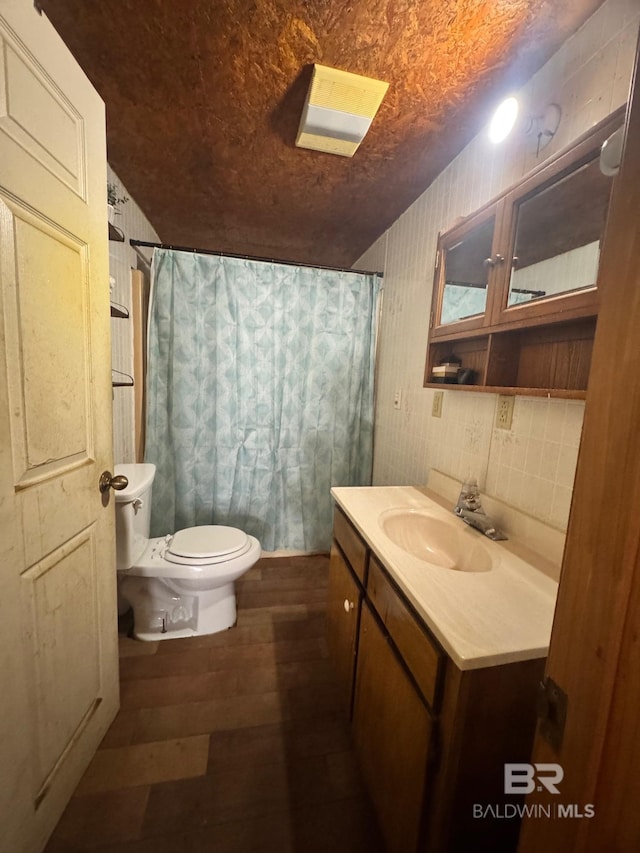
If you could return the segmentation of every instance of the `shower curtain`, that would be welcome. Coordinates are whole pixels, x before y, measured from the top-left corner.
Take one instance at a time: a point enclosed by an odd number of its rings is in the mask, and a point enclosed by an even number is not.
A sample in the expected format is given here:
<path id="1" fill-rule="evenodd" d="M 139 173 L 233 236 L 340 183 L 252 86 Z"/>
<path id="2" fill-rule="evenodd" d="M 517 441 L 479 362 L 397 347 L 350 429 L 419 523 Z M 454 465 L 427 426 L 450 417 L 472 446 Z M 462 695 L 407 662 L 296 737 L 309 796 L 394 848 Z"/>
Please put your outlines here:
<path id="1" fill-rule="evenodd" d="M 149 333 L 146 460 L 158 466 L 153 488 L 152 534 L 157 536 L 190 526 L 216 523 L 239 527 L 258 538 L 263 549 L 327 550 L 330 546 L 332 521 L 331 485 L 367 485 L 371 483 L 373 412 L 374 334 L 379 283 L 377 276 L 158 249 L 153 258 Z"/>

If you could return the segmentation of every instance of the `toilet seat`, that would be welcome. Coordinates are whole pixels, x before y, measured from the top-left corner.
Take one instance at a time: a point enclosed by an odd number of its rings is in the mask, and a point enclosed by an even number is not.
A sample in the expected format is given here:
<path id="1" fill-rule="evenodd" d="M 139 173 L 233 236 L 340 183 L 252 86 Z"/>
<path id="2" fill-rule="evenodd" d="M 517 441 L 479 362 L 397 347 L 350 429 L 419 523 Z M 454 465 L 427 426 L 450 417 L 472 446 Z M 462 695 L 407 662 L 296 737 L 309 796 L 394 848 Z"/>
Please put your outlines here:
<path id="1" fill-rule="evenodd" d="M 204 525 L 184 529 L 176 532 L 173 536 L 168 536 L 165 547 L 161 553 L 162 558 L 174 564 L 190 566 L 201 566 L 227 562 L 245 554 L 251 549 L 251 541 L 247 534 L 240 529 L 221 525 Z"/>
<path id="2" fill-rule="evenodd" d="M 179 580 L 181 584 L 190 583 L 208 583 L 213 580 L 220 583 L 226 578 L 234 579 L 249 568 L 259 559 L 261 553 L 260 542 L 247 533 L 247 544 L 234 552 L 211 557 L 186 557 L 169 552 L 175 536 L 168 533 L 166 536 L 150 539 L 144 553 L 126 570 L 121 574 L 151 578 L 161 578 Z M 180 542 L 183 537 L 179 537 L 176 549 L 183 550 Z"/>

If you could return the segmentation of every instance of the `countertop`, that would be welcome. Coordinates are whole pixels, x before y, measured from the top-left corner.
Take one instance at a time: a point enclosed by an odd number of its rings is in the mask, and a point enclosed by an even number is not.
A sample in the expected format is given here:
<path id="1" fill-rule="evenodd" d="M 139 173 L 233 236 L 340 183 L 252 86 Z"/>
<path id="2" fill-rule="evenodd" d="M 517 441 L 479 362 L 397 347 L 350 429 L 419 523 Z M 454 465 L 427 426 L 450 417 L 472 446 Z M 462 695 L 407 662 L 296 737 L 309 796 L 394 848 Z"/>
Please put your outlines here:
<path id="1" fill-rule="evenodd" d="M 553 576 L 553 568 L 545 560 L 513 540 L 493 542 L 458 519 L 435 493 L 412 487 L 334 487 L 331 492 L 336 502 L 375 553 L 441 645 L 461 670 L 475 669 L 547 656 L 557 592 L 557 582 Z M 492 567 L 489 571 L 473 572 L 445 569 L 410 554 L 395 544 L 384 532 L 379 522 L 381 513 L 398 507 L 420 510 L 445 521 L 459 523 L 471 546 L 479 541 L 491 555 Z"/>

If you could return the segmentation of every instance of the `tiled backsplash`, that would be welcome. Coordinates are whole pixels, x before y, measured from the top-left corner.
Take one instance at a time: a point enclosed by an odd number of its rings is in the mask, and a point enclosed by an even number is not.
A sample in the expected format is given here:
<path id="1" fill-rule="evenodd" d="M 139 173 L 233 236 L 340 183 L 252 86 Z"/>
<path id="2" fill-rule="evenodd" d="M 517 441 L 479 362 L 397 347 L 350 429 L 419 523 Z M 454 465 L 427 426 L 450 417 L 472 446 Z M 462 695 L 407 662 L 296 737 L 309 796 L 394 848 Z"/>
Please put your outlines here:
<path id="1" fill-rule="evenodd" d="M 378 356 L 374 484 L 424 484 L 433 466 L 461 480 L 472 470 L 486 491 L 560 529 L 566 529 L 584 408 L 583 402 L 516 397 L 511 431 L 493 429 L 497 396 L 466 391 L 445 391 L 442 418 L 431 417 L 434 390 L 422 388 L 437 234 L 462 216 L 469 214 L 521 178 L 538 163 L 533 138 L 515 136 L 499 147 L 490 145 L 484 131 L 476 136 L 422 195 L 354 265 L 359 268 L 384 270 L 384 297 Z M 574 34 L 520 92 L 526 113 L 535 115 L 554 101 L 563 108 L 559 131 L 542 155 L 546 159 L 624 103 L 628 94 L 640 18 L 638 0 L 609 0 Z M 393 408 L 394 394 L 401 391 L 400 409 Z"/>
<path id="2" fill-rule="evenodd" d="M 430 466 L 446 472 L 457 479 L 462 480 L 475 476 L 482 491 L 486 490 L 487 466 L 491 443 L 496 401 L 495 396 L 481 393 L 444 392 L 441 418 L 428 416 L 428 439 Z"/>
<path id="3" fill-rule="evenodd" d="M 430 466 L 461 480 L 471 477 L 477 478 L 481 490 L 560 529 L 566 528 L 581 432 L 584 407 L 584 402 L 532 397 L 515 397 L 511 430 L 495 428 L 497 395 L 480 393 L 445 391 L 441 418 L 428 417 L 428 447 Z"/>
<path id="4" fill-rule="evenodd" d="M 561 529 L 566 529 L 583 420 L 584 402 L 549 399 L 517 397 L 515 403 L 511 430 L 493 429 L 486 479 L 486 491 L 507 503 Z"/>

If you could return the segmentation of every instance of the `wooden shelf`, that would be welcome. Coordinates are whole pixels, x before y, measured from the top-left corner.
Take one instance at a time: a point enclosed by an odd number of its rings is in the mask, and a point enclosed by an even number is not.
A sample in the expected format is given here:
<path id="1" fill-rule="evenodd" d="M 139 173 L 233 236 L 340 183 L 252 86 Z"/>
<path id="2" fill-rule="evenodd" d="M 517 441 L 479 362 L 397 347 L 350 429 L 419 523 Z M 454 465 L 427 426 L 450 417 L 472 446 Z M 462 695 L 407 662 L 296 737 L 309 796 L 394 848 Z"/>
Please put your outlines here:
<path id="1" fill-rule="evenodd" d="M 129 319 L 129 313 L 128 309 L 124 306 L 119 305 L 115 303 L 111 302 L 110 305 L 110 316 L 114 318 Z"/>
<path id="2" fill-rule="evenodd" d="M 108 234 L 109 240 L 119 242 L 124 242 L 125 240 L 124 233 L 118 228 L 112 224 L 108 222 Z"/>
<path id="3" fill-rule="evenodd" d="M 584 399 L 586 395 L 596 323 L 595 317 L 568 320 L 563 323 L 517 328 L 507 328 L 470 337 L 445 340 L 436 339 L 429 342 L 424 387 L 445 388 L 451 390 L 472 390 L 499 393 L 557 397 L 571 399 Z M 432 367 L 452 356 L 460 360 L 462 367 L 474 370 L 474 384 L 439 383 L 432 381 Z"/>
<path id="4" fill-rule="evenodd" d="M 134 382 L 133 377 L 127 374 L 112 368 L 112 387 L 134 387 Z"/>
<path id="5" fill-rule="evenodd" d="M 424 388 L 429 388 L 441 390 L 470 391 L 484 393 L 490 393 L 507 395 L 538 396 L 555 398 L 574 399 L 582 400 L 586 398 L 586 390 L 547 388 L 529 388 L 517 386 L 496 386 L 461 384 L 440 383 L 429 382 L 424 384 Z"/>

